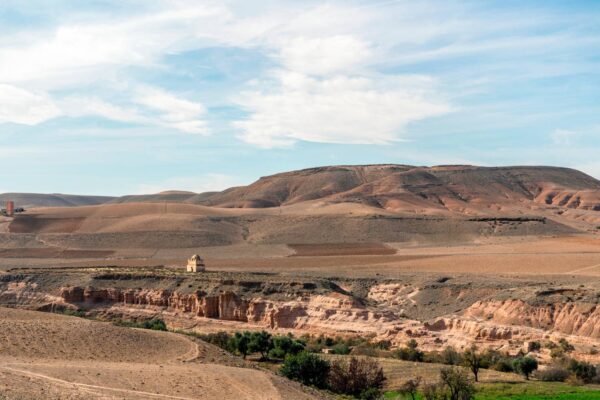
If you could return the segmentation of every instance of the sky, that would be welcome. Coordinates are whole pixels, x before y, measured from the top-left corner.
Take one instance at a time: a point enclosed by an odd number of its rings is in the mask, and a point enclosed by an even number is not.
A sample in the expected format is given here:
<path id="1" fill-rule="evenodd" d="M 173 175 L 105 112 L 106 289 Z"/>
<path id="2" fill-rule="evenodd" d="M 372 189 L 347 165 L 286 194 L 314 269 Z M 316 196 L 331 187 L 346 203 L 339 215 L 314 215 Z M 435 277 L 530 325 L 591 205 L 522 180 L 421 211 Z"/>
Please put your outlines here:
<path id="1" fill-rule="evenodd" d="M 600 179 L 600 1 L 403 1 L 383 0 L 301 1 L 71 0 L 1 0 L 0 9 L 0 192 L 23 192 L 113 195 L 151 193 L 174 189 L 200 192 L 247 184 L 272 173 L 325 165 L 394 163 L 416 165 L 466 164 L 483 165 L 550 165 L 576 168 Z"/>

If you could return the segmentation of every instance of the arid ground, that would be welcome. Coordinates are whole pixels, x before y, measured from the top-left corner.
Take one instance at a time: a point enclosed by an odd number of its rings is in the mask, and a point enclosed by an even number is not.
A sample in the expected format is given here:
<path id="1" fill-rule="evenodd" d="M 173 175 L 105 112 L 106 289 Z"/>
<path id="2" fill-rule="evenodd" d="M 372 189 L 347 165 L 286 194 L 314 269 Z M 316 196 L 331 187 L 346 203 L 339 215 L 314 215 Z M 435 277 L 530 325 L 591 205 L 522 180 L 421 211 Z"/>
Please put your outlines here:
<path id="1" fill-rule="evenodd" d="M 0 217 L 0 307 L 0 336 L 0 393 L 9 398 L 309 398 L 317 395 L 268 372 L 251 368 L 234 357 L 189 336 L 119 327 L 100 321 L 164 319 L 170 329 L 199 333 L 248 329 L 300 335 L 359 336 L 400 346 L 414 338 L 424 350 L 438 350 L 448 345 L 462 350 L 473 344 L 515 354 L 533 340 L 548 344 L 565 338 L 575 346 L 572 357 L 600 363 L 600 182 L 577 171 L 543 167 L 485 168 L 464 166 L 427 168 L 385 165 L 379 166 L 318 168 L 266 177 L 249 186 L 208 194 L 177 192 L 117 198 L 29 195 L 14 196 L 34 207 L 13 217 Z M 184 264 L 193 253 L 203 256 L 207 272 L 187 273 Z M 537 356 L 542 363 L 550 361 L 550 350 L 543 348 Z M 96 321 L 55 314 L 73 313 Z"/>

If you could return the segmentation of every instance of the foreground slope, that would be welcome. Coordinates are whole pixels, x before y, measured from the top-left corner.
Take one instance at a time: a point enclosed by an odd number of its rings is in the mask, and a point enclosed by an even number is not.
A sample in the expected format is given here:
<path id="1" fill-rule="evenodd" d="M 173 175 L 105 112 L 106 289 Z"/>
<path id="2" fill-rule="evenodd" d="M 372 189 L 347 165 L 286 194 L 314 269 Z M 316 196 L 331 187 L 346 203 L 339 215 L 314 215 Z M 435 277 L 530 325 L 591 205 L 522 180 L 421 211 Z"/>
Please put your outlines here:
<path id="1" fill-rule="evenodd" d="M 0 308 L 0 333 L 2 340 L 0 351 L 0 397 L 24 399 L 154 399 L 239 399 L 243 398 L 264 399 L 309 399 L 313 397 L 296 385 L 270 373 L 244 367 L 242 363 L 207 344 L 177 334 L 118 327 L 105 323 L 46 313 Z"/>

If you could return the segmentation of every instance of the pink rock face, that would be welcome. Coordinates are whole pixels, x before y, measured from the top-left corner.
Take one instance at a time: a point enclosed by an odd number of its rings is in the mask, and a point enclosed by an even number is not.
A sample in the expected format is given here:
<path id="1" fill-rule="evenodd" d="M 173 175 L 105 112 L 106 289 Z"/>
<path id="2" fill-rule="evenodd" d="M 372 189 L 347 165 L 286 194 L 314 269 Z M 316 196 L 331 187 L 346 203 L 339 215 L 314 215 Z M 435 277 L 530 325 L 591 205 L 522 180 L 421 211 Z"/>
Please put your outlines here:
<path id="1" fill-rule="evenodd" d="M 507 300 L 505 301 L 476 302 L 466 310 L 465 316 L 480 318 L 496 323 L 510 325 L 518 325 L 548 330 L 552 329 L 565 334 L 575 335 L 596 338 L 600 338 L 600 307 L 594 304 L 574 303 L 551 304 L 539 306 L 534 306 L 519 300 Z"/>

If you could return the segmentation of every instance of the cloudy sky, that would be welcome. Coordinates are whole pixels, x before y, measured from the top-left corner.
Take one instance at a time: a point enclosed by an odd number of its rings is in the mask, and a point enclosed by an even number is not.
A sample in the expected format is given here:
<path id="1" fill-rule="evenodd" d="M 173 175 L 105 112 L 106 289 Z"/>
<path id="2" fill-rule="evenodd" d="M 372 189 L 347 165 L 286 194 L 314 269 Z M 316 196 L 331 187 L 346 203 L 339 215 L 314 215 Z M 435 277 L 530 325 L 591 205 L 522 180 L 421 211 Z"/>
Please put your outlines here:
<path id="1" fill-rule="evenodd" d="M 81 193 L 113 195 L 154 192 L 169 189 L 203 191 L 250 183 L 262 175 L 320 165 L 373 163 L 515 165 L 553 165 L 574 167 L 600 178 L 600 1 L 351 1 L 202 1 L 100 0 L 90 1 L 2 0 L 0 10 L 0 191 Z"/>

